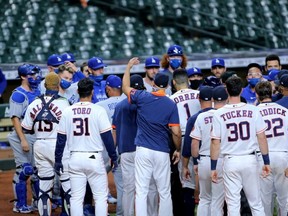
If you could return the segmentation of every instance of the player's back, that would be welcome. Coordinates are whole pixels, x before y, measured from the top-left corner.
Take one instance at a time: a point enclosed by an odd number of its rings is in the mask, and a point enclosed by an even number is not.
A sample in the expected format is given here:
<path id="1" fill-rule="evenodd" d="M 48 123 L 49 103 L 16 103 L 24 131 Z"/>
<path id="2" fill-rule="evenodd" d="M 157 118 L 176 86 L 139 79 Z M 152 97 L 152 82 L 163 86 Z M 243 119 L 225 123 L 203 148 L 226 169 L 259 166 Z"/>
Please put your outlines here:
<path id="1" fill-rule="evenodd" d="M 36 98 L 28 107 L 26 113 L 27 111 L 28 116 L 23 119 L 22 126 L 27 129 L 31 130 L 33 129 L 37 138 L 56 139 L 57 137 L 58 124 L 62 116 L 62 114 L 63 110 L 70 106 L 68 101 L 64 98 L 62 97 L 58 97 L 51 102 L 48 107 L 50 112 L 53 115 L 49 118 L 47 117 L 51 115 L 47 112 L 42 113 L 42 117 L 38 116 L 43 107 L 43 104 L 41 99 L 40 98 Z M 47 104 L 51 99 L 51 96 L 44 96 L 43 98 Z M 52 121 L 52 118 L 55 119 L 55 121 Z M 45 120 L 43 118 L 48 119 L 44 121 Z"/>
<path id="2" fill-rule="evenodd" d="M 106 112 L 104 108 L 95 104 L 88 102 L 78 102 L 67 108 L 64 112 L 62 117 L 63 119 L 60 124 L 58 133 L 67 134 L 67 142 L 70 151 L 103 151 L 103 143 L 100 134 L 101 133 L 111 130 L 111 123 L 110 123 Z"/>
<path id="3" fill-rule="evenodd" d="M 121 101 L 127 97 L 123 94 L 122 95 L 113 97 L 109 97 L 108 99 L 97 102 L 99 103 L 96 104 L 104 108 L 106 111 L 108 115 L 110 122 L 111 124 L 112 122 L 112 118 L 114 114 L 116 105 Z"/>
<path id="4" fill-rule="evenodd" d="M 199 150 L 199 154 L 204 155 L 210 155 L 210 144 L 211 142 L 210 135 L 212 124 L 213 117 L 214 113 L 216 110 L 212 109 L 211 110 L 199 114 L 197 118 L 191 133 L 191 136 L 196 139 L 201 140 L 201 147 Z"/>
<path id="5" fill-rule="evenodd" d="M 256 134 L 264 132 L 266 128 L 264 121 L 260 113 L 259 108 L 253 105 L 242 103 L 237 104 L 227 104 L 223 107 L 217 110 L 214 115 L 213 120 L 213 127 L 211 137 L 217 139 L 221 139 L 221 154 L 226 155 L 246 155 L 254 152 L 258 147 Z"/>
<path id="6" fill-rule="evenodd" d="M 269 151 L 288 151 L 288 110 L 284 107 L 276 103 L 262 103 L 258 105 L 261 114 L 267 126 L 267 128 L 265 132 L 267 140 L 268 141 Z"/>
<path id="7" fill-rule="evenodd" d="M 187 120 L 201 109 L 200 107 L 199 96 L 199 91 L 190 89 L 183 89 L 178 91 L 169 97 L 177 104 L 177 106 L 179 115 L 181 131 L 182 131 L 182 135 L 184 135 L 187 122 Z"/>

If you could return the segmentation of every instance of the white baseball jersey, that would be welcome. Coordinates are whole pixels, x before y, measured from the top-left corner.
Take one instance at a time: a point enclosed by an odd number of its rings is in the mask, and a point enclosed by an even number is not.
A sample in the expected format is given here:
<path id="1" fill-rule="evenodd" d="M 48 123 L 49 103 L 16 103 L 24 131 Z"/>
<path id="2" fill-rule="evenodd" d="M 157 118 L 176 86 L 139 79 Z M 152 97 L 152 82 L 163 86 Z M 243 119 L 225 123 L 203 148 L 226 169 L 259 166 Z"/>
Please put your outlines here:
<path id="1" fill-rule="evenodd" d="M 267 128 L 265 132 L 268 143 L 269 149 L 269 151 L 288 151 L 288 110 L 284 107 L 276 103 L 262 103 L 258 105 L 261 114 L 266 124 Z"/>
<path id="2" fill-rule="evenodd" d="M 215 111 L 213 119 L 211 137 L 214 139 L 221 139 L 221 144 L 220 153 L 224 155 L 246 155 L 250 154 L 255 151 L 259 146 L 257 142 L 257 134 L 266 131 L 266 125 L 264 121 L 260 112 L 259 108 L 253 105 L 242 103 L 237 104 L 227 104 L 223 107 Z"/>
<path id="3" fill-rule="evenodd" d="M 188 118 L 192 116 L 197 113 L 200 109 L 199 95 L 199 91 L 190 89 L 183 89 L 176 92 L 171 96 L 170 97 L 177 105 L 179 115 L 181 131 L 182 131 L 182 135 L 184 135 Z"/>
<path id="4" fill-rule="evenodd" d="M 69 102 L 71 104 L 73 104 L 79 101 L 78 86 L 78 82 L 74 83 L 72 83 L 70 87 L 63 92 L 65 93 L 61 94 L 59 91 L 59 95 L 66 98 Z"/>
<path id="5" fill-rule="evenodd" d="M 37 138 L 43 138 L 52 139 L 52 138 L 56 139 L 57 137 L 58 124 L 55 122 L 49 122 L 45 123 L 44 121 L 37 121 L 34 126 L 34 121 L 43 106 L 41 99 L 37 98 L 28 106 L 24 119 L 22 123 L 22 127 L 28 130 L 30 130 L 34 129 L 35 134 Z M 49 106 L 52 115 L 59 121 L 60 121 L 62 114 L 63 110 L 70 106 L 69 102 L 64 98 L 63 97 L 59 97 L 59 98 L 53 100 Z M 44 98 L 47 103 L 51 98 L 51 96 L 45 96 Z"/>
<path id="6" fill-rule="evenodd" d="M 199 150 L 199 154 L 204 155 L 210 155 L 210 146 L 211 140 L 210 136 L 212 124 L 213 117 L 215 110 L 214 111 L 213 109 L 206 112 L 202 113 L 199 114 L 197 118 L 191 133 L 190 134 L 191 137 L 198 140 L 201 140 L 201 147 Z"/>
<path id="7" fill-rule="evenodd" d="M 127 95 L 123 94 L 120 96 L 110 97 L 107 99 L 99 102 L 96 104 L 102 107 L 106 110 L 107 113 L 111 124 L 112 124 L 112 120 L 115 110 L 116 105 L 121 101 L 127 97 L 125 96 Z"/>
<path id="8" fill-rule="evenodd" d="M 65 134 L 67 135 L 67 144 L 70 151 L 103 151 L 103 142 L 101 138 L 100 134 L 112 130 L 111 124 L 104 108 L 90 102 L 78 102 L 69 107 L 64 110 L 61 120 L 59 124 L 59 128 L 58 133 Z"/>

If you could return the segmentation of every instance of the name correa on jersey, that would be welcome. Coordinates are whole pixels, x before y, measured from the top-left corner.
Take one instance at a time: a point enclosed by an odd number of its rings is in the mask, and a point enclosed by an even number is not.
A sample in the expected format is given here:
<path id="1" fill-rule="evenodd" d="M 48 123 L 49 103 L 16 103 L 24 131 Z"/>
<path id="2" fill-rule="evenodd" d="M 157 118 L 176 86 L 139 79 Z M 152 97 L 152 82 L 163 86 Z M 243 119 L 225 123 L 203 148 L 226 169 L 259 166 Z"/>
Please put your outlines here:
<path id="1" fill-rule="evenodd" d="M 174 98 L 173 99 L 175 103 L 183 102 L 184 101 L 194 99 L 199 99 L 199 93 L 185 93 L 187 94 L 180 95 Z"/>

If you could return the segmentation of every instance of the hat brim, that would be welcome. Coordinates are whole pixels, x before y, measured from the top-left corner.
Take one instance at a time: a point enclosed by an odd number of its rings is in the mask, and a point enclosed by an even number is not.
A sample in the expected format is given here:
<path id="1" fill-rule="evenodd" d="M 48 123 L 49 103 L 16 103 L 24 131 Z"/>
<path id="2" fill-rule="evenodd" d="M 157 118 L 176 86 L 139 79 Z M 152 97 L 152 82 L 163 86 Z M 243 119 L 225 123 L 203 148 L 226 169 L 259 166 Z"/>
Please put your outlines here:
<path id="1" fill-rule="evenodd" d="M 194 75 L 199 75 L 203 76 L 203 73 L 200 72 L 196 72 L 192 74 L 188 74 L 188 77 L 190 77 Z"/>
<path id="2" fill-rule="evenodd" d="M 106 64 L 101 64 L 96 67 L 90 67 L 91 69 L 96 70 L 104 67 L 108 67 L 107 66 Z"/>
<path id="3" fill-rule="evenodd" d="M 272 79 L 267 75 L 263 75 L 263 79 L 264 78 L 268 81 L 273 81 L 273 79 Z"/>
<path id="4" fill-rule="evenodd" d="M 146 68 L 153 67 L 159 67 L 160 69 L 160 65 L 158 64 L 151 64 L 149 65 L 145 65 Z"/>
<path id="5" fill-rule="evenodd" d="M 168 56 L 183 56 L 183 54 L 168 54 Z"/>
<path id="6" fill-rule="evenodd" d="M 213 65 L 212 64 L 211 68 L 216 66 L 225 67 L 225 65 L 217 64 Z"/>

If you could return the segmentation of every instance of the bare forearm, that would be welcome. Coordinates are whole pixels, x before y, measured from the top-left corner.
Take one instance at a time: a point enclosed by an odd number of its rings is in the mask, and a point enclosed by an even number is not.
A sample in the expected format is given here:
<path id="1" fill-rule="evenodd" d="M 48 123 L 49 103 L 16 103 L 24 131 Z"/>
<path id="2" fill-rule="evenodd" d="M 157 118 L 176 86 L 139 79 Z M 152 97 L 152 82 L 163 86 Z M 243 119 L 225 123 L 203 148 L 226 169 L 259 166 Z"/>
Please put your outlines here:
<path id="1" fill-rule="evenodd" d="M 186 157 L 183 157 L 182 162 L 183 167 L 188 168 L 188 166 L 190 158 Z"/>
<path id="2" fill-rule="evenodd" d="M 191 153 L 192 157 L 193 157 L 197 158 L 199 155 L 199 143 L 200 141 L 194 138 L 193 140 L 192 138 L 191 149 Z"/>
<path id="3" fill-rule="evenodd" d="M 220 140 L 216 139 L 212 139 L 211 142 L 210 152 L 211 160 L 217 160 L 219 156 L 220 150 Z"/>
<path id="4" fill-rule="evenodd" d="M 13 117 L 11 120 L 15 130 L 20 140 L 20 141 L 25 140 L 26 140 L 26 138 L 23 132 L 21 125 L 21 123 L 18 117 Z"/>
<path id="5" fill-rule="evenodd" d="M 125 71 L 122 82 L 122 89 L 123 93 L 127 95 L 129 94 L 130 84 L 130 74 L 131 66 L 128 64 Z"/>
<path id="6" fill-rule="evenodd" d="M 268 154 L 268 145 L 265 133 L 263 132 L 259 134 L 257 134 L 257 137 L 259 145 L 260 150 L 263 156 L 264 155 Z"/>

